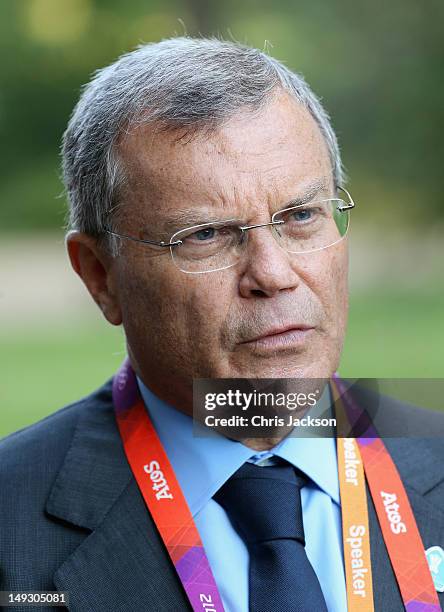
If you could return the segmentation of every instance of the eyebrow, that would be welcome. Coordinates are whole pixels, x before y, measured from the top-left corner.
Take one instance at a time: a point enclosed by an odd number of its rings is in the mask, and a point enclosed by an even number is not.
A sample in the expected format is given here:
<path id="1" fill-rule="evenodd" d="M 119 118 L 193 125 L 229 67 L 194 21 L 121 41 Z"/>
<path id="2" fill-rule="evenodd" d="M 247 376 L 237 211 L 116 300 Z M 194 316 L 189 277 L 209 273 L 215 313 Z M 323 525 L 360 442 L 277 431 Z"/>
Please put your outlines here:
<path id="1" fill-rule="evenodd" d="M 223 212 L 205 208 L 181 208 L 179 207 L 170 213 L 167 218 L 163 219 L 159 228 L 161 233 L 170 234 L 184 228 L 202 224 L 225 220 L 238 217 L 227 215 L 223 216 Z M 281 210 L 288 208 L 305 204 L 311 201 L 316 196 L 323 191 L 327 189 L 327 182 L 324 176 L 309 183 L 302 194 L 293 198 L 278 209 Z"/>
<path id="2" fill-rule="evenodd" d="M 316 180 L 309 184 L 306 190 L 303 194 L 292 199 L 279 209 L 282 210 L 288 208 L 305 204 L 311 201 L 316 196 L 323 191 L 327 190 L 327 183 L 324 177 Z"/>

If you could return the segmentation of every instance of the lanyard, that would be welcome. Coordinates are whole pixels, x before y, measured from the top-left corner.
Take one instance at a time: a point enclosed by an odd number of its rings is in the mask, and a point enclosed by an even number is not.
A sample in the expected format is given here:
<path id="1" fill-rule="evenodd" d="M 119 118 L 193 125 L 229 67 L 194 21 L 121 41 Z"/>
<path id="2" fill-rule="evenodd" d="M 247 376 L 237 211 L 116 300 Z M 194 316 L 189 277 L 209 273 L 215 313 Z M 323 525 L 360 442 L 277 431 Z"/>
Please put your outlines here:
<path id="1" fill-rule="evenodd" d="M 373 606 L 369 529 L 364 472 L 375 507 L 382 533 L 405 607 L 408 612 L 440 612 L 441 608 L 432 579 L 420 534 L 406 493 L 397 469 L 383 442 L 378 436 L 373 425 L 369 425 L 364 437 L 354 438 L 337 438 L 338 463 L 347 590 L 348 612 L 373 612 Z M 336 410 L 336 416 L 345 415 L 350 423 L 354 423 L 362 412 L 353 400 L 339 377 L 333 376 L 332 390 L 336 405 L 346 410 Z"/>
<path id="2" fill-rule="evenodd" d="M 433 585 L 419 533 L 400 478 L 392 461 L 381 440 L 377 437 L 369 439 L 338 439 L 338 462 L 343 520 L 344 552 L 346 559 L 347 598 L 350 612 L 360 611 L 373 612 L 370 550 L 367 510 L 362 462 L 377 511 L 383 534 L 406 608 L 410 612 L 437 612 L 441 610 Z M 115 376 L 113 383 L 113 398 L 117 422 L 127 459 L 142 495 L 177 572 L 194 612 L 223 612 L 224 608 L 200 537 L 187 503 L 165 451 L 150 419 L 139 390 L 135 374 L 127 358 Z M 358 482 L 356 490 L 350 489 L 351 472 L 350 455 L 352 451 L 359 462 L 354 464 Z M 335 377 L 336 395 L 342 392 L 341 381 Z M 401 519 L 394 519 L 393 509 L 398 503 Z M 383 459 L 375 461 L 375 451 Z M 390 536 L 390 529 L 400 532 Z M 397 496 L 384 498 L 383 493 Z M 391 477 L 380 473 L 388 470 Z"/>
<path id="3" fill-rule="evenodd" d="M 142 495 L 165 545 L 194 611 L 207 612 L 223 612 L 224 608 L 206 555 L 197 529 L 186 501 L 164 449 L 151 422 L 139 391 L 135 374 L 130 365 L 129 360 L 125 360 L 115 377 L 113 383 L 113 397 L 117 422 L 127 458 Z"/>
<path id="4" fill-rule="evenodd" d="M 346 578 L 348 612 L 373 612 L 374 610 L 368 515 L 364 473 L 358 445 L 355 439 L 337 438 L 337 446 L 338 468 L 342 517 L 342 526 L 343 544 Z"/>

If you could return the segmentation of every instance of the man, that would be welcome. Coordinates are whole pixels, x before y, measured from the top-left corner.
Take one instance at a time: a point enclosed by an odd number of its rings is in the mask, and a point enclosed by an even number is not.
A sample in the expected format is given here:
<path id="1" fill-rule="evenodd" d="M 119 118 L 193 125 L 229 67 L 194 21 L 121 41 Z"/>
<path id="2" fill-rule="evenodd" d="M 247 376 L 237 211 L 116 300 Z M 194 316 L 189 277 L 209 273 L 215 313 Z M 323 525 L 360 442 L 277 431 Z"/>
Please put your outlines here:
<path id="1" fill-rule="evenodd" d="M 208 562 L 206 578 L 226 610 L 347 610 L 347 599 L 337 453 L 334 439 L 260 438 L 236 442 L 226 437 L 195 438 L 192 433 L 193 379 L 240 378 L 330 379 L 339 365 L 347 318 L 347 227 L 353 200 L 342 188 L 344 180 L 337 142 L 325 111 L 304 80 L 264 53 L 237 44 L 215 40 L 177 38 L 138 48 L 97 73 L 82 95 L 64 136 L 63 165 L 70 210 L 67 246 L 71 263 L 109 323 L 124 326 L 129 361 L 121 372 L 93 394 L 3 441 L 0 448 L 2 504 L 0 570 L 1 590 L 68 592 L 70 611 L 222 609 L 201 592 L 199 609 L 189 594 L 177 548 L 171 551 L 162 531 L 163 510 L 147 510 L 146 497 L 134 467 L 128 438 L 135 436 L 147 458 L 156 439 L 172 468 L 146 460 L 143 468 L 157 499 L 175 499 L 181 490 L 203 546 L 195 548 Z M 442 445 L 439 439 L 386 441 L 413 508 L 424 548 L 444 546 Z M 402 595 L 369 494 L 368 503 L 374 610 L 404 610 Z M 270 515 L 279 535 L 255 541 Z M 136 427 L 120 415 L 141 406 L 143 400 Z M 119 400 L 130 381 L 134 383 L 129 396 Z M 294 535 L 280 534 L 286 520 Z M 399 406 L 386 404 L 398 416 Z"/>

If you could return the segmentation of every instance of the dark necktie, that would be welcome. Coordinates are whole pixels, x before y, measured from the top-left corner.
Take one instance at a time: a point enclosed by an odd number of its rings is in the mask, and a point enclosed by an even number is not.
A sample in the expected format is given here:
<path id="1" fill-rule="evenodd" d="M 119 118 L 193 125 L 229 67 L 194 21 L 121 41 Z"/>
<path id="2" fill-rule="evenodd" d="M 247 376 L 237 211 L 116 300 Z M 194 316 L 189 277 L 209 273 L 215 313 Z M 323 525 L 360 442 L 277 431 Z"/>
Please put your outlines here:
<path id="1" fill-rule="evenodd" d="M 318 579 L 306 555 L 300 490 L 309 480 L 304 474 L 287 463 L 270 467 L 262 467 L 246 462 L 221 488 L 213 497 L 226 511 L 233 525 L 246 544 L 250 556 L 249 575 L 249 608 L 251 612 L 328 612 Z"/>

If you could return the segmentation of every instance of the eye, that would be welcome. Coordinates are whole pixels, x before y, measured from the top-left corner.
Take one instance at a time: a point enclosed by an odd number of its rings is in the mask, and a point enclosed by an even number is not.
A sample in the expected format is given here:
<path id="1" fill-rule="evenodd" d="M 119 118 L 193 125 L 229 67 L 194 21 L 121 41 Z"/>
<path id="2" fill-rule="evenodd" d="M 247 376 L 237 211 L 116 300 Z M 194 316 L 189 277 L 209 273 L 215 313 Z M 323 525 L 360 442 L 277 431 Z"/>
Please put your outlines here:
<path id="1" fill-rule="evenodd" d="M 200 241 L 205 241 L 214 238 L 216 232 L 215 228 L 210 227 L 206 227 L 194 233 L 189 237 Z"/>
<path id="2" fill-rule="evenodd" d="M 308 209 L 303 209 L 294 211 L 293 214 L 293 219 L 296 221 L 306 221 L 311 219 L 313 211 L 307 208 Z"/>

